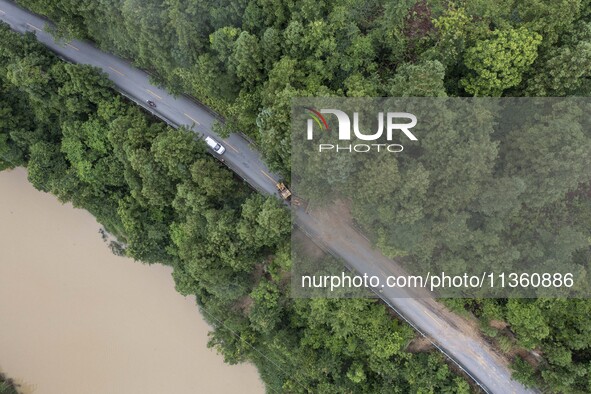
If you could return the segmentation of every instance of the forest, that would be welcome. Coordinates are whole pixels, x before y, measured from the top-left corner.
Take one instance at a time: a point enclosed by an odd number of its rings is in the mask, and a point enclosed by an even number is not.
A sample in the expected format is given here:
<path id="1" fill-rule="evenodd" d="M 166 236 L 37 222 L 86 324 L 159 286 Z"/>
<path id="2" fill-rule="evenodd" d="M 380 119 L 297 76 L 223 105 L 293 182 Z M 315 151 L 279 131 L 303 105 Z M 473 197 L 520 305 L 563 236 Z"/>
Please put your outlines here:
<path id="1" fill-rule="evenodd" d="M 374 150 L 362 153 L 334 150 L 319 152 L 317 144 L 346 147 L 336 133 L 322 133 L 312 141 L 294 137 L 292 163 L 292 186 L 304 200 L 332 209 L 344 200 L 356 223 L 381 251 L 411 273 L 423 274 L 432 269 L 452 275 L 477 274 L 484 272 L 572 272 L 578 279 L 570 290 L 552 291 L 549 286 L 535 290 L 485 292 L 488 297 L 533 297 L 554 296 L 589 297 L 591 286 L 587 277 L 591 255 L 589 231 L 591 220 L 590 192 L 591 156 L 591 102 L 585 98 L 447 98 L 334 99 L 308 99 L 308 107 L 337 108 L 351 114 L 353 108 L 364 108 L 357 118 L 374 121 L 379 108 L 410 108 L 420 121 L 412 130 L 419 138 L 415 141 L 408 140 L 401 132 L 394 142 L 405 142 L 402 153 L 391 153 Z M 466 297 L 471 293 L 449 290 L 438 297 Z M 308 115 L 294 111 L 295 124 L 303 124 Z M 386 145 L 390 142 L 383 136 L 370 143 Z M 335 117 L 327 115 L 329 127 L 337 128 Z M 301 134 L 294 124 L 294 135 Z M 473 296 L 485 296 L 474 291 Z M 368 141 L 354 140 L 354 144 Z"/>
<path id="2" fill-rule="evenodd" d="M 91 212 L 125 247 L 125 254 L 144 263 L 162 263 L 172 266 L 177 290 L 183 294 L 195 294 L 206 319 L 215 327 L 209 342 L 231 363 L 250 361 L 256 364 L 270 392 L 310 393 L 377 392 L 444 392 L 466 393 L 470 391 L 467 381 L 453 372 L 436 350 L 413 353 L 406 350 L 416 335 L 409 326 L 394 319 L 383 305 L 374 300 L 294 299 L 289 296 L 290 238 L 290 215 L 275 198 L 259 196 L 205 151 L 204 144 L 186 129 L 173 130 L 124 100 L 113 90 L 106 76 L 89 67 L 65 63 L 47 51 L 30 33 L 22 36 L 2 24 L 0 28 L 0 169 L 27 166 L 30 182 L 38 189 L 53 194 Z"/>
<path id="3" fill-rule="evenodd" d="M 227 132 L 240 130 L 256 140 L 268 164 L 288 176 L 290 168 L 289 116 L 292 97 L 325 96 L 363 97 L 412 96 L 424 97 L 457 96 L 542 96 L 589 95 L 591 85 L 588 77 L 591 60 L 590 24 L 590 0 L 504 0 L 500 1 L 468 0 L 458 2 L 415 0 L 388 1 L 380 0 L 299 0 L 167 0 L 98 0 L 91 3 L 79 0 L 17 0 L 25 7 L 48 17 L 57 24 L 57 35 L 90 39 L 103 49 L 132 60 L 138 66 L 152 71 L 158 80 L 172 91 L 188 93 L 225 116 Z"/>
<path id="4" fill-rule="evenodd" d="M 230 362 L 254 360 L 271 390 L 290 392 L 416 392 L 467 391 L 466 382 L 452 374 L 437 354 L 404 352 L 413 335 L 408 327 L 389 318 L 383 306 L 368 300 L 290 300 L 283 273 L 290 269 L 288 229 L 281 225 L 286 214 L 275 202 L 253 194 L 204 153 L 184 129 L 174 133 L 114 96 L 107 82 L 92 70 L 57 62 L 29 37 L 20 40 L 4 29 L 0 73 L 3 89 L 0 145 L 4 166 L 27 165 L 33 185 L 89 210 L 127 245 L 127 254 L 141 261 L 173 264 L 177 287 L 182 294 L 194 293 L 212 321 L 219 321 L 211 341 Z M 404 1 L 178 0 L 104 0 L 89 2 L 77 0 L 18 0 L 20 4 L 57 22 L 56 35 L 90 39 L 103 49 L 118 54 L 153 72 L 158 82 L 173 92 L 190 94 L 225 117 L 224 133 L 240 130 L 256 140 L 268 164 L 288 177 L 291 169 L 290 109 L 292 97 L 484 97 L 553 97 L 591 95 L 591 0 Z M 428 260 L 434 251 L 442 259 L 473 259 L 488 248 L 505 251 L 508 258 L 589 260 L 591 240 L 591 187 L 588 168 L 589 132 L 588 128 L 568 137 L 565 149 L 543 157 L 555 143 L 552 133 L 500 136 L 483 129 L 478 135 L 444 135 L 445 144 L 471 143 L 471 156 L 455 155 L 440 163 L 426 156 L 410 167 L 394 162 L 385 177 L 414 179 L 404 184 L 411 190 L 380 189 L 413 215 L 393 218 L 408 225 L 430 216 L 438 220 L 437 232 L 446 236 L 443 243 L 411 251 Z M 450 299 L 446 304 L 480 320 L 483 333 L 512 359 L 517 379 L 553 392 L 591 392 L 591 301 L 584 299 Z M 563 161 L 577 172 L 568 182 L 553 176 Z M 375 243 L 395 254 L 401 249 L 390 233 Z M 211 179 L 231 185 L 238 192 L 229 197 L 212 188 Z M 501 231 L 496 216 L 517 220 L 511 232 Z M 496 167 L 498 155 L 514 158 L 515 167 Z M 467 213 L 489 230 L 477 232 L 466 220 Z M 537 239 L 528 240 L 524 232 L 541 224 Z M 358 212 L 367 229 L 380 221 Z M 562 250 L 550 250 L 558 227 Z M 494 181 L 513 193 L 495 196 Z M 440 195 L 449 192 L 459 197 L 446 206 Z M 428 178 L 430 169 L 446 166 L 437 179 Z M 477 179 L 484 174 L 487 182 L 457 183 L 456 179 Z M 465 233 L 479 250 L 465 247 Z M 442 146 L 426 141 L 425 146 L 435 152 Z M 218 256 L 219 245 L 232 252 Z M 519 174 L 529 168 L 539 168 L 539 172 Z M 506 238 L 517 242 L 505 250 Z M 512 142 L 507 148 L 497 143 L 507 139 Z M 358 200 L 380 197 L 357 195 Z M 538 358 L 524 357 L 534 350 Z"/>

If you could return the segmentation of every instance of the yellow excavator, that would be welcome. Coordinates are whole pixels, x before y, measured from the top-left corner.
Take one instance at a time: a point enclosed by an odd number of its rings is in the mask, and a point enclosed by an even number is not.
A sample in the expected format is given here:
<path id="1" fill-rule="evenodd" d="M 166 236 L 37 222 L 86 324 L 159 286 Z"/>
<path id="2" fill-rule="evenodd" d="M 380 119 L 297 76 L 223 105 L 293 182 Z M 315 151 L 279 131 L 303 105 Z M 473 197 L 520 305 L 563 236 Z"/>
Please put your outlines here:
<path id="1" fill-rule="evenodd" d="M 292 194 L 292 192 L 287 188 L 283 182 L 278 182 L 276 186 L 279 193 L 284 200 L 293 206 L 300 208 L 298 209 L 303 209 L 307 210 L 308 205 L 305 201 L 298 197 Z"/>
<path id="2" fill-rule="evenodd" d="M 290 190 L 286 187 L 284 183 L 281 182 L 276 184 L 277 190 L 278 188 L 279 193 L 284 200 L 288 201 L 290 198 L 292 194 Z"/>

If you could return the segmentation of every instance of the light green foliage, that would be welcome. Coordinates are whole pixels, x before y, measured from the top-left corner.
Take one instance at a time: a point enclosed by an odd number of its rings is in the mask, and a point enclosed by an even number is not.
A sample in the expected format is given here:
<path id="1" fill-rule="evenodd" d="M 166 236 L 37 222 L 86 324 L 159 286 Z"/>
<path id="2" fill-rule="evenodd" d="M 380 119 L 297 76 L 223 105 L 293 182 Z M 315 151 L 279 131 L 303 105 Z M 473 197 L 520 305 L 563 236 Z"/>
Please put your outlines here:
<path id="1" fill-rule="evenodd" d="M 438 53 L 437 58 L 441 60 L 444 64 L 449 65 L 453 64 L 459 60 L 466 47 L 467 43 L 472 37 L 472 30 L 474 25 L 471 24 L 471 19 L 464 8 L 456 8 L 452 5 L 440 16 L 433 20 L 434 25 L 437 30 L 438 36 L 438 40 L 436 49 Z"/>
<path id="2" fill-rule="evenodd" d="M 400 175 L 396 159 L 391 155 L 380 155 L 384 160 L 372 160 L 367 162 L 365 168 L 359 172 L 360 179 L 354 197 L 353 215 L 369 229 L 378 223 L 393 223 L 402 224 L 413 223 L 423 218 L 423 209 L 429 183 L 429 174 L 422 164 L 406 169 Z"/>
<path id="3" fill-rule="evenodd" d="M 511 325 L 513 331 L 518 334 L 520 343 L 525 347 L 530 349 L 535 347 L 541 343 L 541 341 L 549 335 L 550 331 L 541 310 L 532 302 L 523 302 L 515 300 L 509 300 L 507 307 L 507 315 L 508 321 Z"/>
<path id="4" fill-rule="evenodd" d="M 471 70 L 471 74 L 460 81 L 468 93 L 478 96 L 499 96 L 507 89 L 521 84 L 523 74 L 538 56 L 537 49 L 542 41 L 541 35 L 523 28 L 495 31 L 492 38 L 477 41 L 475 45 L 466 50 L 465 59 L 465 65 Z"/>
<path id="5" fill-rule="evenodd" d="M 249 318 L 254 328 L 262 332 L 268 332 L 274 329 L 279 321 L 281 314 L 281 307 L 279 304 L 281 298 L 279 289 L 274 283 L 263 280 L 253 289 L 253 291 L 249 294 L 253 301 L 253 305 L 249 313 Z"/>

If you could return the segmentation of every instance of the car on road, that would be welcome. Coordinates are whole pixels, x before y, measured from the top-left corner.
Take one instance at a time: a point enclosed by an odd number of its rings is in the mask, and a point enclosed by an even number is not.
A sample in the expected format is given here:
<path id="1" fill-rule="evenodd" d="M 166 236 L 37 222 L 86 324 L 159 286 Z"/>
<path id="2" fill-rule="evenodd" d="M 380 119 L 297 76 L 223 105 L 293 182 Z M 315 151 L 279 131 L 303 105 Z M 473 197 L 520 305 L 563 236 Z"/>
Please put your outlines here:
<path id="1" fill-rule="evenodd" d="M 210 148 L 216 153 L 220 155 L 222 155 L 225 151 L 226 150 L 224 146 L 223 146 L 211 137 L 207 137 L 206 136 L 205 141 Z"/>

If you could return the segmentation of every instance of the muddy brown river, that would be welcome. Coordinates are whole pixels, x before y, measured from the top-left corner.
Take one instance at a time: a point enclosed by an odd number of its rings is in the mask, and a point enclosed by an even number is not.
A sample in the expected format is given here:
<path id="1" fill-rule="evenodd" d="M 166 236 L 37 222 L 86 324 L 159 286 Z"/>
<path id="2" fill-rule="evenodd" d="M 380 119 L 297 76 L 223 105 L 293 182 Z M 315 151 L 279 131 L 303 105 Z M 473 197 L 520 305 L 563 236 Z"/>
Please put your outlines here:
<path id="1" fill-rule="evenodd" d="M 54 394 L 131 393 L 151 394 L 174 393 L 232 393 L 257 394 L 265 392 L 256 370 L 252 365 L 229 366 L 223 363 L 222 357 L 206 347 L 209 328 L 199 313 L 193 297 L 184 297 L 175 292 L 170 268 L 158 265 L 148 266 L 112 254 L 98 233 L 100 227 L 92 216 L 86 212 L 58 202 L 55 197 L 37 191 L 27 182 L 25 169 L 0 172 L 0 370 L 21 383 L 24 393 Z"/>

